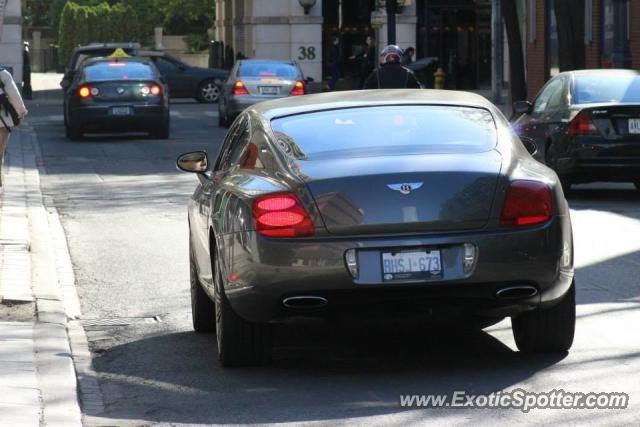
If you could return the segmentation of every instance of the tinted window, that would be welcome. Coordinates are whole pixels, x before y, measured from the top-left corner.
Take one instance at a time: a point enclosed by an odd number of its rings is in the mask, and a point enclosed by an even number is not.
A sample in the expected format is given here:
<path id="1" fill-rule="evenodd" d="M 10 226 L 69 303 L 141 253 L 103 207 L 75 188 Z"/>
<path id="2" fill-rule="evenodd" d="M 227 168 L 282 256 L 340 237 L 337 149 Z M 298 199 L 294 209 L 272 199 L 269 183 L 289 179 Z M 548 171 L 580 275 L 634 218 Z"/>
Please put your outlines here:
<path id="1" fill-rule="evenodd" d="M 239 67 L 238 75 L 242 77 L 275 77 L 290 78 L 292 79 L 298 77 L 298 70 L 294 65 L 283 63 L 242 62 Z"/>
<path id="2" fill-rule="evenodd" d="M 177 65 L 172 62 L 162 58 L 156 58 L 155 63 L 161 74 L 165 75 L 167 74 L 171 74 L 175 72 L 177 68 Z"/>
<path id="3" fill-rule="evenodd" d="M 429 153 L 478 152 L 491 150 L 496 144 L 496 126 L 492 116 L 488 111 L 478 108 L 438 106 L 386 106 L 343 109 L 309 113 L 272 120 L 272 126 L 278 138 L 277 145 L 286 154 L 299 159 L 359 157 L 382 155 L 403 155 Z"/>
<path id="4" fill-rule="evenodd" d="M 563 89 L 563 82 L 561 78 L 556 78 L 549 83 L 538 97 L 535 102 L 533 110 L 534 113 L 540 113 L 558 106 L 560 102 L 561 97 L 564 92 Z"/>
<path id="5" fill-rule="evenodd" d="M 84 75 L 86 80 L 93 81 L 124 80 L 154 80 L 154 74 L 153 69 L 147 64 L 136 62 L 122 61 L 118 62 L 114 61 L 112 62 L 102 62 L 90 65 L 84 68 Z"/>
<path id="6" fill-rule="evenodd" d="M 629 103 L 635 103 L 640 102 L 640 76 L 631 74 L 616 73 L 606 76 L 601 74 L 577 76 L 574 90 L 573 101 L 576 104 L 616 102 Z"/>

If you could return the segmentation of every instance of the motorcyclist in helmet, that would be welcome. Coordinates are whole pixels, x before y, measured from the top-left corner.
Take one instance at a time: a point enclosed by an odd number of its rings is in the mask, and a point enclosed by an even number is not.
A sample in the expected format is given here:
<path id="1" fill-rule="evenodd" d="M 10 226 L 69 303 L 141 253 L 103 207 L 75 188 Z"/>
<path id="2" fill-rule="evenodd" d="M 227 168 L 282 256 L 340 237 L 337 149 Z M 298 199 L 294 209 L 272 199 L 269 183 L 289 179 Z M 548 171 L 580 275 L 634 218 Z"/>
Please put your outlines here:
<path id="1" fill-rule="evenodd" d="M 414 88 L 418 89 L 422 87 L 420 83 L 412 71 L 406 68 L 401 65 L 401 60 L 403 56 L 403 50 L 399 47 L 395 45 L 389 45 L 382 51 L 381 55 L 383 62 L 380 67 L 373 71 L 366 80 L 363 89 L 393 89 Z"/>

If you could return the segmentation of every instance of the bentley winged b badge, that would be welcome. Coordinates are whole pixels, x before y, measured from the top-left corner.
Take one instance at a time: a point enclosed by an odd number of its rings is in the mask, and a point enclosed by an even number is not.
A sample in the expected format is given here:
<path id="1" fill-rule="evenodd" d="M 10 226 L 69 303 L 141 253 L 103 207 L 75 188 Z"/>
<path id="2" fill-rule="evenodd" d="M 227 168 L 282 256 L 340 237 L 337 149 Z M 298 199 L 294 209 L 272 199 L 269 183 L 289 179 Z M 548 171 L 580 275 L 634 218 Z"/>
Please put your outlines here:
<path id="1" fill-rule="evenodd" d="M 416 182 L 412 183 L 406 183 L 390 184 L 386 185 L 391 189 L 397 191 L 399 191 L 401 194 L 406 195 L 410 194 L 411 192 L 420 188 L 423 186 L 423 182 Z"/>

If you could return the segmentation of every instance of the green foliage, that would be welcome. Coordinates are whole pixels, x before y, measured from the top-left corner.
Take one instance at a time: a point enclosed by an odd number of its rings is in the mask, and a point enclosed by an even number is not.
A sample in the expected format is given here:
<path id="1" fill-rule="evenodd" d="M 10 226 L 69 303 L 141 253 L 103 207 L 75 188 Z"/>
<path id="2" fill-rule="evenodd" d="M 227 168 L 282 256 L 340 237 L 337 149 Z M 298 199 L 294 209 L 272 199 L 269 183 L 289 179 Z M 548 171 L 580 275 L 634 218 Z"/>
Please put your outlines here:
<path id="1" fill-rule="evenodd" d="M 136 12 L 131 6 L 119 3 L 112 6 L 108 3 L 104 2 L 91 6 L 80 5 L 68 0 L 61 13 L 58 36 L 60 61 L 67 63 L 75 46 L 93 43 L 120 42 L 134 42 L 140 40 L 140 34 L 135 24 L 137 20 Z"/>
<path id="2" fill-rule="evenodd" d="M 195 53 L 200 52 L 203 50 L 207 49 L 209 42 L 209 38 L 207 32 L 201 33 L 189 34 L 184 37 L 184 40 L 191 51 Z"/>

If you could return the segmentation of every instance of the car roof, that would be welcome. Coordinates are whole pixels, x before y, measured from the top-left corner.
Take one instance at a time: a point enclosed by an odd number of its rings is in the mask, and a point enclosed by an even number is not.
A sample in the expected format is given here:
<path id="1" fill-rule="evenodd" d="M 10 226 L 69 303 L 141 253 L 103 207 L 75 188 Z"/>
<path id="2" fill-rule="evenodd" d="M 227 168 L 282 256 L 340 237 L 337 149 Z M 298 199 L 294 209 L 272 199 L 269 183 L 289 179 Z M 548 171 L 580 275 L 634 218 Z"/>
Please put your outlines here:
<path id="1" fill-rule="evenodd" d="M 481 108 L 494 111 L 495 106 L 488 100 L 482 96 L 471 92 L 425 89 L 388 89 L 386 90 L 373 90 L 341 91 L 282 98 L 275 100 L 258 103 L 251 107 L 251 110 L 269 119 L 288 115 L 333 109 L 376 106 L 405 105 L 451 105 Z"/>
<path id="2" fill-rule="evenodd" d="M 151 63 L 150 59 L 143 57 L 121 57 L 115 58 L 98 56 L 100 57 L 96 57 L 88 58 L 81 63 L 80 68 L 83 68 L 87 66 L 92 65 L 99 63 L 116 62 L 136 62 L 145 64 L 150 65 Z"/>
<path id="3" fill-rule="evenodd" d="M 100 49 L 114 49 L 121 48 L 136 49 L 140 49 L 141 45 L 138 43 L 92 43 L 92 44 L 81 46 L 79 46 L 74 49 L 74 53 L 80 53 L 93 50 Z"/>
<path id="4" fill-rule="evenodd" d="M 279 64 L 296 65 L 295 61 L 289 60 L 263 59 L 254 58 L 250 59 L 243 59 L 238 61 L 241 63 L 270 63 Z"/>
<path id="5" fill-rule="evenodd" d="M 577 77 L 582 76 L 605 75 L 617 76 L 622 75 L 639 75 L 640 73 L 638 71 L 630 69 L 587 69 L 583 70 L 577 70 L 567 71 L 559 74 L 555 77 L 564 76 L 572 76 Z"/>

